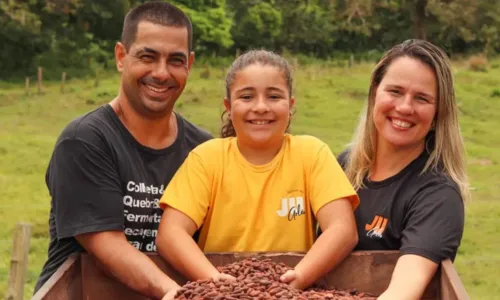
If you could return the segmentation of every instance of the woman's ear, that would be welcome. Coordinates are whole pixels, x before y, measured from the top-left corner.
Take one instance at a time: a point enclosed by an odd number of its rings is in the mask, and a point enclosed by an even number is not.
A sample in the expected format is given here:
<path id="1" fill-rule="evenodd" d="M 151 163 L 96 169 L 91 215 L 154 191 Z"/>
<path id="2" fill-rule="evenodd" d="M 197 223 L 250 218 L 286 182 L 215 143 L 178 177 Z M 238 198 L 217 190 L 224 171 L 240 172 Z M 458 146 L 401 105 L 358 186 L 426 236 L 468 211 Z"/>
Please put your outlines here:
<path id="1" fill-rule="evenodd" d="M 227 113 L 229 118 L 231 117 L 230 111 L 231 109 L 230 101 L 226 96 L 223 101 L 226 112 Z"/>
<path id="2" fill-rule="evenodd" d="M 289 107 L 290 111 L 292 111 L 294 107 L 295 101 L 295 99 L 293 95 L 290 99 L 290 103 Z"/>

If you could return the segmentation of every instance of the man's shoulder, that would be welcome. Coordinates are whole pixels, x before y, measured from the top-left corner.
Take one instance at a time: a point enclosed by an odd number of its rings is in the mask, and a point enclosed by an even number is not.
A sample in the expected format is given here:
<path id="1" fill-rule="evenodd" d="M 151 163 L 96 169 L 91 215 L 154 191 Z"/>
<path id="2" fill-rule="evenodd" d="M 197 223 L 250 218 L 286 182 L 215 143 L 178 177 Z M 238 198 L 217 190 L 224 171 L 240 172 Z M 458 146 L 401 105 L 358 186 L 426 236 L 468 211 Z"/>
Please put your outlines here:
<path id="1" fill-rule="evenodd" d="M 203 143 L 208 140 L 213 139 L 213 136 L 206 130 L 197 125 L 196 125 L 177 113 L 176 112 L 176 116 L 181 119 L 182 124 L 183 122 L 184 132 L 184 137 L 188 143 L 194 146 L 196 146 Z"/>
<path id="2" fill-rule="evenodd" d="M 110 119 L 107 111 L 105 106 L 101 106 L 97 108 L 79 116 L 70 121 L 64 128 L 59 136 L 58 141 L 70 139 L 78 140 L 83 142 L 92 143 L 101 138 L 105 134 L 103 129 L 109 126 Z"/>

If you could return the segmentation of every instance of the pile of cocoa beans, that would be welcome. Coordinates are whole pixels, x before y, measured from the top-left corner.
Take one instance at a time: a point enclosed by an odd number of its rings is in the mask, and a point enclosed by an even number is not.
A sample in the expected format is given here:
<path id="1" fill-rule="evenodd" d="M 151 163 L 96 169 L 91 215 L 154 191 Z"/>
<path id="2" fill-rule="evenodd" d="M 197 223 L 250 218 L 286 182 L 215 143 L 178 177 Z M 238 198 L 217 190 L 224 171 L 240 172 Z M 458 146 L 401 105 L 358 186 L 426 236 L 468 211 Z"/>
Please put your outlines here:
<path id="1" fill-rule="evenodd" d="M 216 268 L 222 273 L 228 274 L 236 278 L 236 281 L 228 280 L 221 280 L 217 281 L 209 280 L 201 280 L 185 284 L 177 293 L 175 299 L 183 300 L 187 299 L 200 300 L 235 300 L 239 299 L 256 300 L 271 299 L 269 300 L 286 299 L 306 300 L 311 299 L 346 300 L 358 299 L 369 300 L 375 300 L 375 297 L 354 291 L 331 290 L 321 289 L 317 287 L 312 287 L 304 291 L 292 288 L 287 284 L 279 282 L 279 277 L 291 268 L 282 263 L 276 263 L 269 259 L 256 258 L 254 257 L 220 267 Z"/>

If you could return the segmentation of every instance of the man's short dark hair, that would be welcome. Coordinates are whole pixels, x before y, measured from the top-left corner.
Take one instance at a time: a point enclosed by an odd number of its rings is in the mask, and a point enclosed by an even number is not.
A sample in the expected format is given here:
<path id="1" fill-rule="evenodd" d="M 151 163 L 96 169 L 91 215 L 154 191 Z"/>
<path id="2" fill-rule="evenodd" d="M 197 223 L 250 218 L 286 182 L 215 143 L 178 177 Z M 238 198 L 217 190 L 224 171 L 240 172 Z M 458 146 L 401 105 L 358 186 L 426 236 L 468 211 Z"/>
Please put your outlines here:
<path id="1" fill-rule="evenodd" d="M 192 24 L 188 16 L 181 10 L 177 7 L 171 4 L 164 2 L 155 1 L 142 4 L 131 10 L 125 17 L 122 33 L 121 40 L 127 50 L 128 51 L 135 40 L 137 32 L 138 24 L 143 21 L 145 21 L 160 25 L 184 28 L 187 28 L 188 36 L 188 50 L 192 51 Z"/>

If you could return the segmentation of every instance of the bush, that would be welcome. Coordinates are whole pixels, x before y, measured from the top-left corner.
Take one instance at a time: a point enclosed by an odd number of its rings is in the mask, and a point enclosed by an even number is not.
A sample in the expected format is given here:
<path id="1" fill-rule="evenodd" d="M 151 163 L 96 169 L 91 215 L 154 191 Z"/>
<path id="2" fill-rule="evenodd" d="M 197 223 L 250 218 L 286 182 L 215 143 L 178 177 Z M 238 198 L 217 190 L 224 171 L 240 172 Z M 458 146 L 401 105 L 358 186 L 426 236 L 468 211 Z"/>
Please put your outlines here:
<path id="1" fill-rule="evenodd" d="M 500 99 L 500 89 L 494 89 L 491 94 L 490 97 L 499 97 Z"/>

